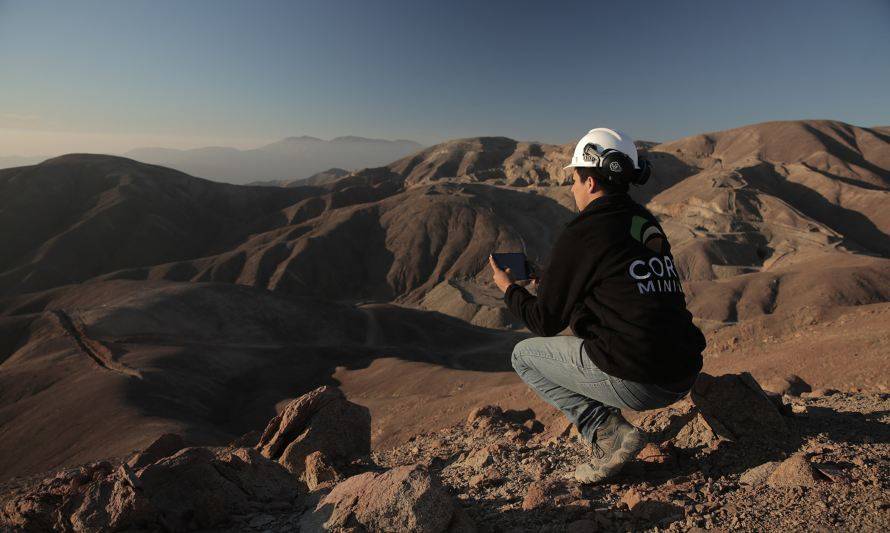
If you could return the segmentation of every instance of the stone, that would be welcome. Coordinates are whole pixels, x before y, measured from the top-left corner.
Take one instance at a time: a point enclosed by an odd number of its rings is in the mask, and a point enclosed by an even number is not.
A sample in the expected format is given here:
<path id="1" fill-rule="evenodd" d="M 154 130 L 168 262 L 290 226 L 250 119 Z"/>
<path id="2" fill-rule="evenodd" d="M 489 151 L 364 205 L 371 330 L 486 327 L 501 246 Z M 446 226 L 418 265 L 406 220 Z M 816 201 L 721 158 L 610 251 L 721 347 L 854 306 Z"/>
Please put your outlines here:
<path id="1" fill-rule="evenodd" d="M 496 405 L 485 405 L 474 409 L 469 413 L 466 422 L 469 425 L 486 418 L 502 418 L 504 414 L 502 409 Z"/>
<path id="2" fill-rule="evenodd" d="M 739 479 L 740 484 L 755 486 L 762 485 L 772 473 L 779 465 L 779 461 L 771 461 L 749 469 L 742 473 Z"/>
<path id="3" fill-rule="evenodd" d="M 522 503 L 522 509 L 527 511 L 544 507 L 555 507 L 567 505 L 581 496 L 580 492 L 572 490 L 565 480 L 559 479 L 549 479 L 541 481 L 533 482 L 528 487 Z"/>
<path id="4" fill-rule="evenodd" d="M 469 468 L 480 469 L 493 463 L 493 459 L 491 454 L 487 448 L 483 448 L 474 452 L 463 461 L 462 460 L 462 465 Z"/>
<path id="5" fill-rule="evenodd" d="M 649 495 L 645 495 L 640 491 L 634 488 L 630 488 L 624 493 L 619 501 L 619 504 L 626 506 L 634 517 L 645 520 L 656 522 L 672 518 L 677 519 L 682 518 L 684 514 L 683 508 L 672 503 L 658 499 L 659 495 L 653 494 Z"/>
<path id="6" fill-rule="evenodd" d="M 181 436 L 177 434 L 168 433 L 162 435 L 146 448 L 142 451 L 132 456 L 127 463 L 132 469 L 137 470 L 147 465 L 177 452 L 186 446 L 184 441 Z"/>
<path id="7" fill-rule="evenodd" d="M 304 487 L 279 464 L 262 456 L 259 452 L 251 448 L 215 448 L 198 447 L 184 449 L 173 455 L 143 468 L 137 475 L 142 484 L 144 493 L 157 513 L 157 521 L 167 529 L 180 530 L 192 527 L 192 523 L 202 528 L 211 528 L 227 523 L 230 514 L 245 514 L 254 510 L 256 504 L 271 502 L 290 502 L 306 491 Z"/>
<path id="8" fill-rule="evenodd" d="M 629 509 L 631 509 L 642 501 L 642 495 L 636 488 L 631 488 L 624 493 L 619 500 L 619 504 L 623 504 L 625 506 Z"/>
<path id="9" fill-rule="evenodd" d="M 367 408 L 347 400 L 339 388 L 327 386 L 322 386 L 290 402 L 283 411 L 269 422 L 256 447 L 265 457 L 277 460 L 296 476 L 302 475 L 307 455 L 315 451 L 322 451 L 328 460 L 335 464 L 343 464 L 370 453 L 370 413 Z"/>
<path id="10" fill-rule="evenodd" d="M 436 478 L 432 477 L 427 469 L 421 465 L 408 465 L 394 468 L 382 473 L 367 472 L 350 477 L 339 483 L 327 494 L 319 500 L 316 506 L 300 518 L 300 531 L 338 531 L 349 530 L 439 532 L 473 531 L 473 525 L 460 507 Z"/>
<path id="11" fill-rule="evenodd" d="M 233 514 L 246 514 L 276 503 L 292 507 L 303 491 L 302 485 L 279 464 L 264 457 L 252 448 L 216 448 L 198 447 L 184 449 L 145 466 L 135 473 L 126 463 L 114 470 L 108 462 L 98 462 L 87 466 L 60 472 L 6 503 L 0 511 L 0 523 L 28 531 L 58 530 L 69 531 L 167 530 L 176 531 L 200 528 L 209 529 L 218 528 L 229 523 Z"/>
<path id="12" fill-rule="evenodd" d="M 815 484 L 818 479 L 817 474 L 810 462 L 801 454 L 795 454 L 779 464 L 767 479 L 768 485 L 775 488 L 802 487 L 809 487 Z"/>
<path id="13" fill-rule="evenodd" d="M 676 464 L 676 452 L 670 444 L 664 444 L 660 445 L 655 443 L 647 443 L 642 450 L 638 453 L 637 458 L 646 463 L 656 465 L 662 465 L 666 467 L 672 466 Z"/>
<path id="14" fill-rule="evenodd" d="M 322 451 L 316 451 L 311 453 L 306 457 L 303 478 L 309 490 L 315 490 L 319 488 L 330 486 L 339 479 L 339 475 L 337 471 L 331 464 Z"/>
<path id="15" fill-rule="evenodd" d="M 691 399 L 704 420 L 717 436 L 735 442 L 745 442 L 778 445 L 785 445 L 792 436 L 789 426 L 781 413 L 750 374 L 745 372 L 740 374 L 729 374 L 716 377 L 704 373 L 700 374 L 692 390 Z"/>

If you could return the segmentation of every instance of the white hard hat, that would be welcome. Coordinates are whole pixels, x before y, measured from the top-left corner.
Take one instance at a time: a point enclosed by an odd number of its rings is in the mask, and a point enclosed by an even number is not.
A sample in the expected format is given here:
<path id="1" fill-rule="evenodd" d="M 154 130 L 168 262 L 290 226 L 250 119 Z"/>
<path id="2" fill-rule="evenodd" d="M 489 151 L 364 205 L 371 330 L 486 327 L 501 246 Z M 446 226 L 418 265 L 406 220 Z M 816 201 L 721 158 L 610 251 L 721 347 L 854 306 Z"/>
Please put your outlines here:
<path id="1" fill-rule="evenodd" d="M 636 169 L 640 168 L 637 151 L 633 141 L 629 136 L 619 130 L 607 128 L 596 128 L 591 130 L 579 140 L 574 150 L 571 162 L 564 169 L 575 167 L 595 167 L 599 166 L 598 156 L 602 155 L 607 149 L 613 149 L 621 152 L 630 157 Z M 586 147 L 593 144 L 593 152 Z"/>

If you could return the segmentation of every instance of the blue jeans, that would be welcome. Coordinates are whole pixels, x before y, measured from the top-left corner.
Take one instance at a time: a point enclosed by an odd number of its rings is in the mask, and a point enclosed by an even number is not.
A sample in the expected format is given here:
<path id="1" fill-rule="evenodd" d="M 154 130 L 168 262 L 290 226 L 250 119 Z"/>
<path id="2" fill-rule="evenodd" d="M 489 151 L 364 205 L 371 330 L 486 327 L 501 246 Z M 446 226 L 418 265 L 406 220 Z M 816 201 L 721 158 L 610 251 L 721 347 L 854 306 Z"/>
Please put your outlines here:
<path id="1" fill-rule="evenodd" d="M 638 411 L 653 409 L 667 406 L 681 399 L 688 393 L 688 389 L 678 392 L 653 384 L 645 384 L 613 377 L 600 370 L 587 356 L 580 338 L 571 336 L 529 338 L 518 343 L 512 352 L 512 364 L 519 376 L 547 402 L 563 412 L 569 421 L 575 424 L 582 435 L 590 442 L 595 442 L 595 430 L 612 414 L 623 408 Z"/>

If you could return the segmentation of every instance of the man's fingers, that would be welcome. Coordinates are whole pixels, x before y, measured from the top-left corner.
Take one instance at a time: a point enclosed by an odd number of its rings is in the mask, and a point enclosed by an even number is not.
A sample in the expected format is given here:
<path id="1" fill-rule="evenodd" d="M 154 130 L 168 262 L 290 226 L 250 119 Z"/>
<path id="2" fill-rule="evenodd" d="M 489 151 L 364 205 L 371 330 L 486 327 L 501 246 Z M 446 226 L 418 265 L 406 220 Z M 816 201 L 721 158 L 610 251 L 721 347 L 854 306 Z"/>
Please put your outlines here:
<path id="1" fill-rule="evenodd" d="M 492 255 L 489 255 L 489 262 L 492 268 L 496 271 L 500 270 L 499 266 L 497 264 L 494 260 Z"/>

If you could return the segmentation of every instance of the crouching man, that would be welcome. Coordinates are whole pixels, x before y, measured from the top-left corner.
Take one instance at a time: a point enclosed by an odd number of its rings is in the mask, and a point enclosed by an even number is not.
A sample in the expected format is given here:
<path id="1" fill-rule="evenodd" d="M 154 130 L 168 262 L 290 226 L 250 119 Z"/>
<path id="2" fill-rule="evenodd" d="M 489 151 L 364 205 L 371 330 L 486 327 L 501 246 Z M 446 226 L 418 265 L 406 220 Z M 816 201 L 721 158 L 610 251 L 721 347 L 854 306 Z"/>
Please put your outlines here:
<path id="1" fill-rule="evenodd" d="M 539 281 L 536 297 L 518 284 L 489 257 L 495 283 L 504 293 L 505 305 L 538 336 L 516 344 L 511 362 L 518 375 L 546 401 L 561 410 L 591 448 L 591 461 L 576 467 L 575 478 L 582 483 L 597 483 L 614 475 L 645 446 L 645 434 L 625 420 L 620 409 L 639 411 L 665 407 L 686 396 L 701 369 L 705 339 L 692 320 L 666 236 L 655 217 L 628 195 L 629 184 L 643 184 L 649 176 L 648 162 L 639 158 L 632 140 L 617 130 L 597 127 L 577 143 L 564 183 L 571 181 L 573 195 L 580 213 L 569 222 L 556 240 L 545 275 Z M 556 336 L 569 325 L 572 336 Z"/>

